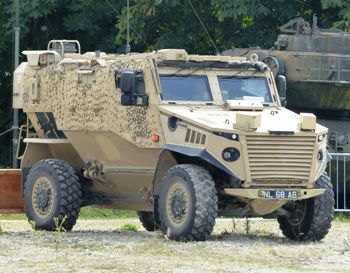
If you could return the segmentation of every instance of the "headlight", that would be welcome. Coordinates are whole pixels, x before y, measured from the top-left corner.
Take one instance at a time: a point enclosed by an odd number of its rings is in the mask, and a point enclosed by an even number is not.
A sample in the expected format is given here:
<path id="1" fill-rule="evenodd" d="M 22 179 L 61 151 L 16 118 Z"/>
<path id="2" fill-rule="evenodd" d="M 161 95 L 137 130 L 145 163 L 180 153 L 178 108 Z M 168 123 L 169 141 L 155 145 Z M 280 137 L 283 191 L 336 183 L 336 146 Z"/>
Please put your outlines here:
<path id="1" fill-rule="evenodd" d="M 229 148 L 225 148 L 222 153 L 222 156 L 225 161 L 232 162 L 238 160 L 240 156 L 240 154 L 239 150 L 233 147 L 227 147 Z"/>

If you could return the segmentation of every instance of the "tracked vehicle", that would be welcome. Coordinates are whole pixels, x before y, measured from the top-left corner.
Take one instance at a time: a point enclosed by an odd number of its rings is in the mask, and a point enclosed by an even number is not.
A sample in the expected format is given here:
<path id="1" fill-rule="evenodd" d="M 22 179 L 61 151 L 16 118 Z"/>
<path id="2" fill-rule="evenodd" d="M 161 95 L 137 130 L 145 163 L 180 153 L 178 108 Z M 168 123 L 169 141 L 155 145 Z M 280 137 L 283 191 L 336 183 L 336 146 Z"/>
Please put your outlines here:
<path id="1" fill-rule="evenodd" d="M 324 172 L 327 160 L 326 142 L 328 129 L 316 123 L 316 117 L 311 114 L 296 114 L 282 107 L 285 95 L 285 77 L 278 77 L 279 95 L 272 71 L 263 63 L 238 57 L 189 55 L 185 50 L 171 49 L 142 54 L 110 55 L 100 52 L 81 53 L 78 41 L 57 40 L 50 42 L 47 50 L 22 52 L 29 58 L 17 68 L 14 75 L 14 107 L 21 109 L 26 113 L 34 131 L 28 133 L 24 141 L 26 148 L 21 160 L 22 186 L 25 210 L 28 219 L 35 222 L 35 229 L 54 230 L 56 217 L 66 230 L 73 229 L 82 206 L 91 205 L 114 209 L 138 210 L 140 219 L 147 230 L 161 229 L 170 238 L 176 240 L 206 240 L 212 232 L 217 215 L 264 216 L 276 216 L 284 235 L 295 240 L 320 240 L 327 234 L 333 217 L 334 195 L 329 179 Z"/>
<path id="2" fill-rule="evenodd" d="M 236 48 L 223 52 L 224 55 L 243 56 L 249 57 L 253 54 L 257 54 L 260 60 L 266 62 L 276 75 L 285 75 L 287 79 L 288 90 L 287 101 L 287 108 L 297 112 L 309 111 L 319 116 L 319 123 L 329 128 L 328 143 L 331 152 L 350 153 L 350 130 L 349 125 L 350 111 L 350 101 L 349 97 L 350 83 L 349 73 L 350 61 L 350 33 L 334 29 L 323 29 L 319 28 L 316 15 L 314 15 L 312 25 L 302 18 L 297 18 L 292 20 L 280 27 L 281 34 L 277 38 L 273 48 L 269 49 L 253 48 Z"/>

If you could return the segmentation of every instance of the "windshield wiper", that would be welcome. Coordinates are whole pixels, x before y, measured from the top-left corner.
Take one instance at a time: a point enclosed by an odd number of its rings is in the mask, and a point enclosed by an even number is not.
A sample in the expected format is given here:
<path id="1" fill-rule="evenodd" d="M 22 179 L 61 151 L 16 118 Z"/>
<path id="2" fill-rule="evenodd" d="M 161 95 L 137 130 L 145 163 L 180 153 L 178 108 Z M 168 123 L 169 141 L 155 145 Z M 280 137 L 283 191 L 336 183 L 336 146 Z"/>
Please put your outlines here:
<path id="1" fill-rule="evenodd" d="M 252 76 L 242 76 L 230 75 L 228 76 L 221 76 L 220 75 L 219 80 L 222 79 L 233 79 L 231 78 L 238 79 L 249 79 L 253 78 L 254 79 L 258 77 Z"/>

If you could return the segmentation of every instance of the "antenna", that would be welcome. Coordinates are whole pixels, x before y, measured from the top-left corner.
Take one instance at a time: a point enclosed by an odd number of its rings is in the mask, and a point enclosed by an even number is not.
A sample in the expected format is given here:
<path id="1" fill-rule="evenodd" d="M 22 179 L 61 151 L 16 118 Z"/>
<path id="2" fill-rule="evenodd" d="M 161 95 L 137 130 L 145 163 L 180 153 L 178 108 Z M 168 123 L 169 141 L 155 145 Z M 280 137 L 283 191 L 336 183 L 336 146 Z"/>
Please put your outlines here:
<path id="1" fill-rule="evenodd" d="M 130 25 L 130 13 L 129 15 L 130 5 L 129 0 L 127 0 L 127 39 L 126 50 L 126 54 L 129 54 L 131 50 L 130 43 L 130 35 L 129 31 Z"/>
<path id="2" fill-rule="evenodd" d="M 206 33 L 209 39 L 216 51 L 217 55 L 221 55 L 216 45 L 208 31 L 201 19 L 199 15 L 193 5 L 191 1 L 192 0 L 187 0 L 187 1 L 191 7 L 198 20 L 202 26 Z"/>

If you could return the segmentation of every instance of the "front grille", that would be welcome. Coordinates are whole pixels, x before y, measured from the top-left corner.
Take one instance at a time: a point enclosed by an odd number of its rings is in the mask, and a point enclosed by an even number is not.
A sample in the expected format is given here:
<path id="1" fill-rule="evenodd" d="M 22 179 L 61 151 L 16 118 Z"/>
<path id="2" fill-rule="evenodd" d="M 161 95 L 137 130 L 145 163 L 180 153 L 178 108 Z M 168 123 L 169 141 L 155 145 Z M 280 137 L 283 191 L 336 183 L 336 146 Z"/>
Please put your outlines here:
<path id="1" fill-rule="evenodd" d="M 302 136 L 280 136 L 262 135 L 260 136 L 246 136 L 250 170 L 252 182 L 256 184 L 296 184 L 308 182 L 310 174 L 316 137 L 312 136 L 308 137 Z"/>

